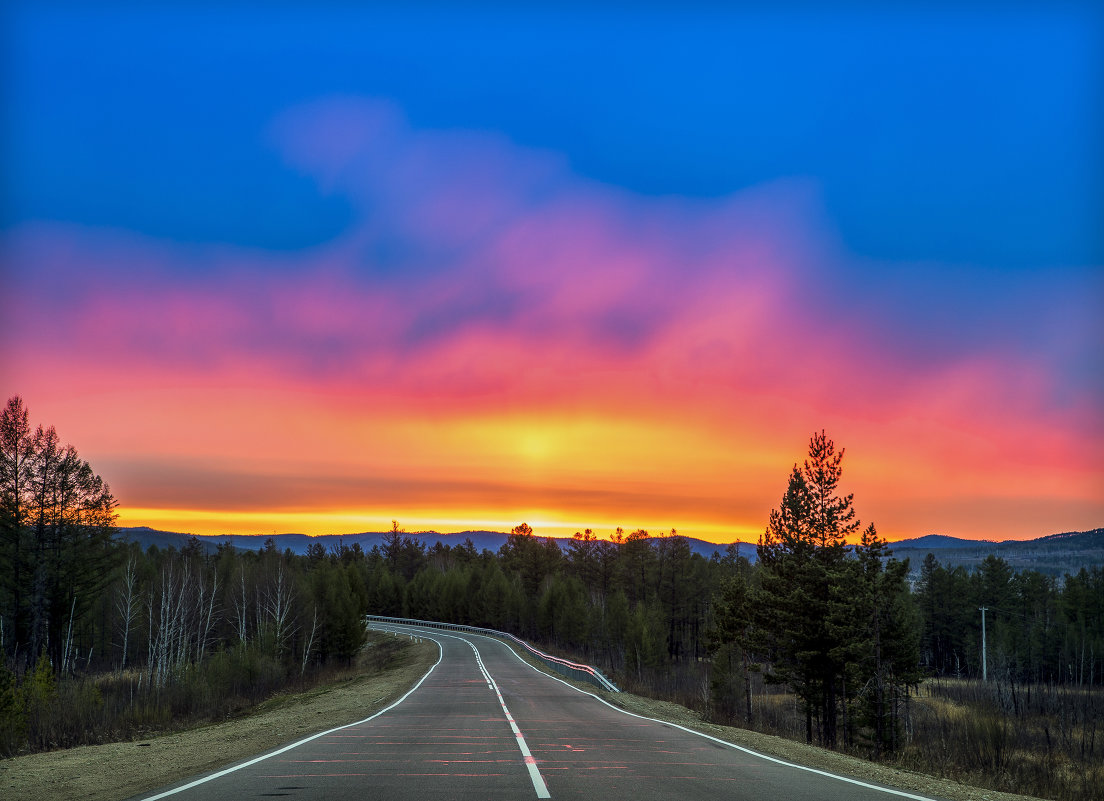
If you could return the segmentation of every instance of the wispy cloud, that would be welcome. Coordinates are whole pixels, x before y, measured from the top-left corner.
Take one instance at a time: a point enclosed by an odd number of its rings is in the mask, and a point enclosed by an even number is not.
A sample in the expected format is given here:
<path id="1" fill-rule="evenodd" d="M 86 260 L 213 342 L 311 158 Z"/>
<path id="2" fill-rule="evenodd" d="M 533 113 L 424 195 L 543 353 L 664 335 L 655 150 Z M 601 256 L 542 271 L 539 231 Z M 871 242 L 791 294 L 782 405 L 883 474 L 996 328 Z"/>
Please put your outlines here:
<path id="1" fill-rule="evenodd" d="M 1091 502 L 1104 472 L 1098 267 L 1066 267 L 1044 274 L 961 274 L 943 265 L 859 264 L 838 242 L 811 180 L 784 180 L 721 199 L 646 198 L 578 177 L 560 155 L 517 147 L 496 133 L 414 130 L 392 104 L 340 97 L 292 109 L 273 123 L 270 137 L 290 166 L 314 178 L 321 193 L 345 196 L 355 209 L 351 224 L 332 242 L 296 252 L 271 252 L 218 245 L 184 245 L 125 232 L 40 221 L 7 232 L 6 349 L 13 354 L 6 382 L 28 395 L 80 381 L 84 392 L 131 392 L 136 404 L 150 386 L 205 388 L 215 404 L 226 387 L 247 387 L 222 413 L 239 416 L 287 394 L 287 409 L 315 418 L 302 426 L 334 438 L 359 415 L 373 417 L 377 428 L 412 417 L 450 421 L 521 412 L 553 421 L 585 415 L 707 432 L 732 448 L 777 453 L 781 476 L 811 430 L 826 426 L 855 454 L 870 489 L 913 496 L 905 474 L 923 482 L 926 498 L 954 497 L 965 484 L 982 498 L 1050 486 L 1047 503 Z M 246 436 L 238 443 L 185 436 L 169 423 L 183 410 L 167 403 L 140 411 L 165 427 L 164 443 L 130 444 L 125 458 L 158 460 L 160 446 L 195 456 L 223 446 L 229 458 L 243 463 L 264 433 L 249 419 L 237 419 Z M 723 470 L 741 509 L 763 505 L 759 463 L 735 451 L 729 460 L 697 466 L 691 453 L 655 453 L 654 479 L 670 465 L 714 486 Z M 558 465 L 556 497 L 565 503 L 589 481 L 582 466 Z M 442 457 L 431 438 L 389 445 L 417 449 L 413 464 L 435 465 Z M 518 486 L 507 466 L 481 465 L 477 480 L 488 486 Z M 914 510 L 894 521 L 892 502 L 878 503 L 899 530 L 926 525 Z M 363 454 L 376 476 L 395 452 L 376 449 Z M 133 483 L 136 495 L 159 498 L 148 480 Z M 331 443 L 330 464 L 356 458 Z M 253 483 L 241 480 L 242 493 L 261 502 Z M 628 498 L 638 490 L 613 485 L 607 491 Z M 291 422 L 290 444 L 309 440 Z M 606 444 L 595 434 L 596 460 Z"/>

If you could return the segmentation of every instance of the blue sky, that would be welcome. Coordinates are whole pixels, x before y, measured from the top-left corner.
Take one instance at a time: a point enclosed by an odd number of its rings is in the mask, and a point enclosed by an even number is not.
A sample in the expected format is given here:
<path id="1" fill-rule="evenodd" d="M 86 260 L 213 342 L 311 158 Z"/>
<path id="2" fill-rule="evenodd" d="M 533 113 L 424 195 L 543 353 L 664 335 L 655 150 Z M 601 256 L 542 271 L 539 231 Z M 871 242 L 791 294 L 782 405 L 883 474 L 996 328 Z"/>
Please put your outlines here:
<path id="1" fill-rule="evenodd" d="M 721 196 L 779 178 L 810 179 L 849 249 L 879 259 L 928 260 L 1015 270 L 1101 263 L 1102 131 L 1102 15 L 1085 4 L 938 5 L 885 12 L 863 3 L 813 12 L 799 5 L 768 13 L 746 5 L 727 13 L 710 6 L 683 12 L 663 7 L 519 11 L 492 4 L 461 13 L 434 7 L 275 6 L 146 11 L 135 5 L 40 10 L 38 4 L 17 4 L 9 12 L 5 219 L 48 218 L 118 226 L 177 238 L 292 248 L 325 240 L 350 222 L 350 211 L 339 198 L 319 197 L 312 182 L 285 169 L 265 138 L 271 118 L 289 105 L 332 94 L 379 96 L 396 102 L 416 127 L 496 130 L 517 144 L 563 153 L 576 173 L 644 195 Z"/>
<path id="2" fill-rule="evenodd" d="M 854 488 L 886 534 L 1022 537 L 1100 526 L 1104 512 L 1104 12 L 1089 2 L 772 4 L 508 5 L 300 3 L 62 4 L 18 2 L 3 6 L 0 166 L 0 382 L 74 441 L 116 488 L 130 522 L 184 530 L 313 526 L 315 534 L 412 519 L 427 527 L 533 524 L 682 528 L 713 538 L 755 537 L 812 432 L 824 428 L 854 455 Z"/>

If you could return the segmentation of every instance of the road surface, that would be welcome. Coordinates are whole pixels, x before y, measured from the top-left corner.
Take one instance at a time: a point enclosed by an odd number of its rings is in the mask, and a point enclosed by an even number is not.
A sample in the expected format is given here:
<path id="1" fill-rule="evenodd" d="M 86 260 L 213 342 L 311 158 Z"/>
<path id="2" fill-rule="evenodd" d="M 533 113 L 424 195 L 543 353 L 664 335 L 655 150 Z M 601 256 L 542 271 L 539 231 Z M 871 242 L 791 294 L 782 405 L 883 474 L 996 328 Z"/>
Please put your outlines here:
<path id="1" fill-rule="evenodd" d="M 643 801 L 713 799 L 791 799 L 795 801 L 894 801 L 923 797 L 791 765 L 669 724 L 629 715 L 528 665 L 501 641 L 473 634 L 381 624 L 379 628 L 427 638 L 440 644 L 441 659 L 410 693 L 372 718 L 295 743 L 226 769 L 139 797 L 151 801 L 162 798 L 180 801 L 275 798 L 345 801 L 380 799 L 570 799 Z"/>

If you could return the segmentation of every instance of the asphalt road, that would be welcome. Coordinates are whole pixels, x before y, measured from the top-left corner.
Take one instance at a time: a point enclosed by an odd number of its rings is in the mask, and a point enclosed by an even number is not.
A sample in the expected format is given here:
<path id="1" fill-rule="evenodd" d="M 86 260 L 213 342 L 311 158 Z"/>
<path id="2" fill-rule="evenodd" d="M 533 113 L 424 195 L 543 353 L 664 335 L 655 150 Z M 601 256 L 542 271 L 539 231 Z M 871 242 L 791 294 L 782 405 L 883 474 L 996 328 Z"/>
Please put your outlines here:
<path id="1" fill-rule="evenodd" d="M 629 715 L 526 664 L 503 642 L 475 635 L 399 626 L 378 626 L 428 638 L 440 644 L 441 660 L 411 693 L 373 718 L 302 741 L 227 769 L 143 796 L 147 800 L 200 801 L 265 798 L 357 800 L 386 799 L 623 799 L 630 801 L 716 799 L 792 799 L 796 801 L 891 801 L 921 797 L 794 766 L 668 724 Z"/>

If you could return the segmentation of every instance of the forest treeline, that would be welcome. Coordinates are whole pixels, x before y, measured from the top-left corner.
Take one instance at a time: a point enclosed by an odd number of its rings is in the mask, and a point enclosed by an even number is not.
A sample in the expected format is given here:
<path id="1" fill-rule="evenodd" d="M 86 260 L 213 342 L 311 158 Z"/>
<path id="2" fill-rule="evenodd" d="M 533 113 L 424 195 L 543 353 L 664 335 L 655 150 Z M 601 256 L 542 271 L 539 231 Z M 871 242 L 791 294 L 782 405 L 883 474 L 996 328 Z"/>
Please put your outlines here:
<path id="1" fill-rule="evenodd" d="M 619 531 L 609 540 L 582 530 L 564 547 L 520 524 L 497 552 L 439 544 L 427 548 L 395 523 L 380 548 L 313 546 L 301 556 L 269 546 L 256 553 L 225 545 L 209 554 L 195 541 L 181 550 L 121 544 L 112 537 L 115 502 L 107 486 L 51 428 L 31 428 L 19 397 L 7 401 L 0 426 L 0 751 L 58 746 L 152 728 L 225 699 L 253 702 L 296 680 L 355 657 L 365 643 L 364 613 L 438 620 L 501 629 L 596 665 L 623 688 L 679 700 L 719 721 L 755 724 L 754 695 L 773 685 L 793 692 L 801 708 L 807 740 L 886 754 L 900 748 L 916 687 L 926 676 L 975 677 L 981 674 L 981 606 L 987 606 L 988 675 L 1012 680 L 1090 687 L 1104 682 L 1104 572 L 1099 567 L 1057 580 L 1030 571 L 1016 573 L 995 557 L 973 572 L 945 568 L 929 555 L 915 587 L 874 527 L 859 525 L 851 496 L 839 493 L 843 454 L 823 432 L 812 436 L 807 459 L 793 468 L 779 507 L 771 513 L 754 565 L 735 546 L 709 560 L 692 552 L 683 536 Z M 61 707 L 91 734 L 64 733 L 56 718 Z"/>
<path id="2" fill-rule="evenodd" d="M 0 754 L 90 742 L 170 726 L 180 719 L 217 716 L 265 698 L 331 664 L 351 662 L 366 640 L 363 615 L 369 607 L 370 563 L 357 548 L 330 552 L 316 547 L 306 558 L 279 552 L 271 545 L 259 552 L 237 551 L 228 545 L 209 555 L 196 539 L 180 550 L 142 549 L 113 539 L 116 502 L 108 486 L 70 446 L 62 446 L 54 428 L 32 428 L 20 397 L 12 397 L 0 414 L 0 691 Z"/>

